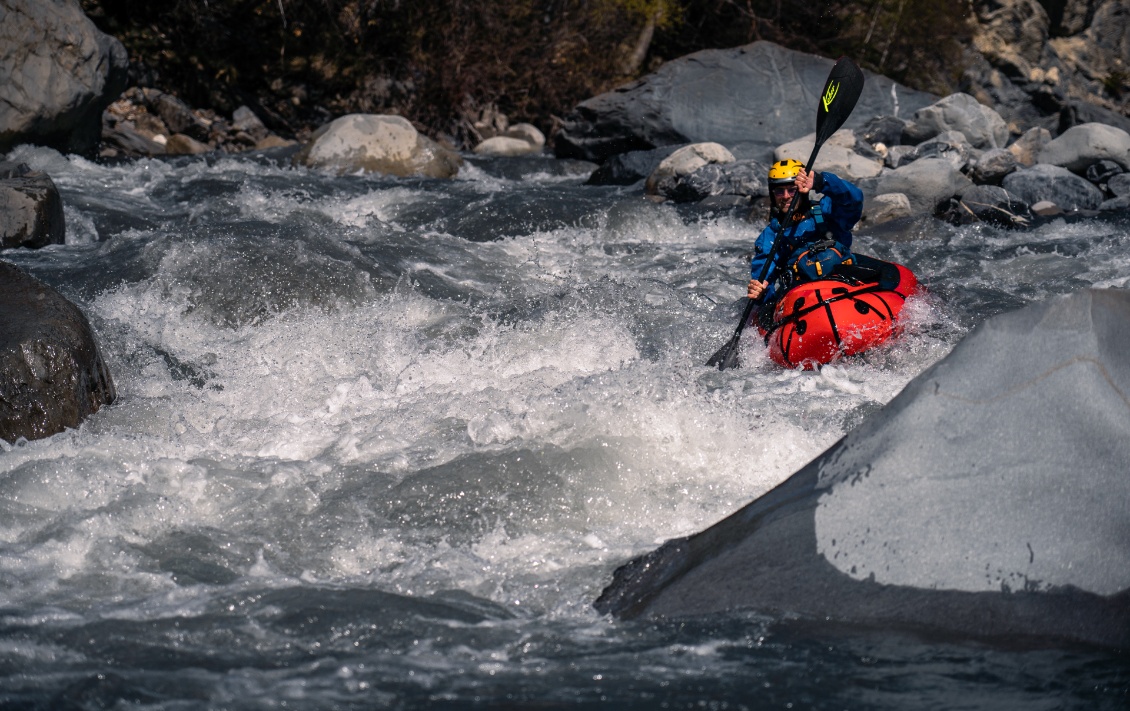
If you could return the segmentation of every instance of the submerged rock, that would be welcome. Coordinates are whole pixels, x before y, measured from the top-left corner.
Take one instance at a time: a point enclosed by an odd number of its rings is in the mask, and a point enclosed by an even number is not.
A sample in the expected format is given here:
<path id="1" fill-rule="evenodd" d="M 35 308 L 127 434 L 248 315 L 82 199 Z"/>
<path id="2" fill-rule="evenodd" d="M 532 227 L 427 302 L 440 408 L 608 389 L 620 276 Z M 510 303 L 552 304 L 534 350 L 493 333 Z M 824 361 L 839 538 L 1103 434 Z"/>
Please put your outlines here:
<path id="1" fill-rule="evenodd" d="M 18 438 L 34 439 L 46 437 L 78 425 L 88 416 L 115 399 L 115 388 L 86 318 L 78 308 L 53 289 L 9 264 L 0 262 L 0 439 L 14 443 Z"/>
<path id="2" fill-rule="evenodd" d="M 967 337 L 944 359 L 913 380 L 894 400 L 781 485 L 703 533 L 674 541 L 621 567 L 596 603 L 597 610 L 623 617 L 697 615 L 741 608 L 872 626 L 914 628 L 988 639 L 1036 638 L 1037 643 L 1067 640 L 1119 647 L 1130 646 L 1130 480 L 1124 472 L 1130 454 L 1130 294 L 1124 290 L 1085 290 L 990 319 Z"/>

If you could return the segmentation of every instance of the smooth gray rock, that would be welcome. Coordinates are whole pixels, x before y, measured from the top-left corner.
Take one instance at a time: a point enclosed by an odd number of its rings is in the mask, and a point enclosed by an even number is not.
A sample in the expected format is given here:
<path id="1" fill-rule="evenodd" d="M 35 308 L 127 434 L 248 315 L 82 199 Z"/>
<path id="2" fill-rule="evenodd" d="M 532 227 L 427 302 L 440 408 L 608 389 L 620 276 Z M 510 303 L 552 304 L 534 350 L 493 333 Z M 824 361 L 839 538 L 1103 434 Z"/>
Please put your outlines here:
<path id="1" fill-rule="evenodd" d="M 27 165 L 0 161 L 0 249 L 18 247 L 37 248 L 52 244 L 65 244 L 65 223 L 62 199 L 55 184 L 46 173 L 31 170 Z"/>
<path id="2" fill-rule="evenodd" d="M 115 399 L 114 385 L 86 318 L 78 308 L 53 289 L 9 264 L 0 261 L 0 439 L 13 443 L 19 438 L 38 439 L 76 427 L 88 416 Z"/>
<path id="3" fill-rule="evenodd" d="M 1083 173 L 1091 164 L 1104 160 L 1109 160 L 1119 164 L 1125 170 L 1130 170 L 1130 134 L 1118 128 L 1098 123 L 1088 123 L 1072 127 L 1062 134 L 1045 145 L 1038 155 L 1038 162 L 1060 166 L 1077 173 Z"/>
<path id="4" fill-rule="evenodd" d="M 657 71 L 633 83 L 582 102 L 566 116 L 564 126 L 555 138 L 555 155 L 601 162 L 616 154 L 678 144 L 715 141 L 729 147 L 736 143 L 758 143 L 769 149 L 815 131 L 817 102 L 834 60 L 789 50 L 769 42 L 759 41 L 738 48 L 700 51 L 663 64 Z M 907 114 L 936 100 L 935 96 L 903 87 L 881 76 L 867 72 L 863 93 L 846 127 L 859 127 L 875 116 Z"/>
<path id="5" fill-rule="evenodd" d="M 1007 190 L 1031 205 L 1044 201 L 1049 201 L 1066 210 L 1096 210 L 1103 201 L 1102 192 L 1085 179 L 1062 167 L 1041 163 L 1029 168 L 1025 168 L 1012 173 L 1003 179 L 1002 186 Z"/>
<path id="6" fill-rule="evenodd" d="M 463 161 L 460 155 L 440 145 L 418 132 L 409 121 L 400 116 L 365 114 L 347 114 L 319 128 L 293 158 L 294 164 L 338 174 L 373 173 L 402 177 L 415 176 L 438 178 L 451 178 L 456 175 Z"/>
<path id="7" fill-rule="evenodd" d="M 4 0 L 0 9 L 0 154 L 21 143 L 44 145 L 69 153 L 92 153 L 97 146 L 101 130 L 101 113 L 126 88 L 128 56 L 122 43 L 98 30 L 81 9 L 77 0 Z"/>
<path id="8" fill-rule="evenodd" d="M 949 161 L 939 158 L 924 158 L 880 175 L 875 193 L 904 193 L 908 198 L 912 208 L 916 211 L 932 213 L 937 206 L 952 197 L 958 195 L 971 186 L 972 182 L 953 166 Z"/>
<path id="9" fill-rule="evenodd" d="M 913 214 L 909 200 L 903 193 L 885 193 L 873 197 L 865 201 L 864 208 L 861 219 L 861 224 L 870 227 L 889 222 L 896 219 L 907 217 Z"/>
<path id="10" fill-rule="evenodd" d="M 594 606 L 621 618 L 700 615 L 736 609 L 885 628 L 909 628 L 1012 643 L 1022 640 L 1039 645 L 1082 642 L 1116 648 L 1130 646 L 1130 482 L 1125 467 L 1130 458 L 1130 291 L 1084 290 L 992 318 L 966 337 L 948 356 L 913 380 L 894 400 L 781 485 L 705 532 L 673 541 L 621 567 Z"/>

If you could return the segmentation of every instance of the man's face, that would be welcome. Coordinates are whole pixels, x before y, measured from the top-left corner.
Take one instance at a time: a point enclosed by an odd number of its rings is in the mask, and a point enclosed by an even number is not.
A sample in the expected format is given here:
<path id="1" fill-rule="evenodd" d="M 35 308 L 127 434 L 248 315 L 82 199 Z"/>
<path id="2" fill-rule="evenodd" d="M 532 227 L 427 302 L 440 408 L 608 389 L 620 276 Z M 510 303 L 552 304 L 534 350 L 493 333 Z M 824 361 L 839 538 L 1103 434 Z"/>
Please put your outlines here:
<path id="1" fill-rule="evenodd" d="M 797 193 L 797 189 L 795 183 L 781 186 L 773 186 L 771 189 L 771 194 L 774 205 L 778 210 L 786 210 L 790 202 Z"/>

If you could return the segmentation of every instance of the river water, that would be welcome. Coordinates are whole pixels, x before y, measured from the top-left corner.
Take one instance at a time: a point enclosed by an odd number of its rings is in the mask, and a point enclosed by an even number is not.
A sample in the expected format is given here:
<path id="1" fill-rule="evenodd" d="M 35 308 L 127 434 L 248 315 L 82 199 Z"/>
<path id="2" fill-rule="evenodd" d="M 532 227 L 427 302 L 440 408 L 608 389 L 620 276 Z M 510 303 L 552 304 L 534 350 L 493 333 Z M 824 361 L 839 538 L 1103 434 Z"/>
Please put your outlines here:
<path id="1" fill-rule="evenodd" d="M 857 234 L 856 250 L 910 266 L 929 291 L 907 304 L 905 334 L 879 351 L 814 372 L 781 371 L 748 336 L 743 368 L 720 373 L 702 365 L 730 336 L 741 311 L 749 250 L 760 227 L 738 212 L 711 212 L 648 202 L 639 187 L 585 187 L 591 165 L 545 159 L 471 160 L 454 182 L 325 176 L 261 156 L 99 163 L 23 146 L 8 156 L 52 175 L 66 202 L 67 245 L 0 253 L 79 303 L 94 326 L 120 397 L 77 429 L 40 441 L 0 444 L 0 704 L 1 708 L 257 709 L 280 708 L 847 708 L 1124 709 L 1130 702 L 1130 660 L 1111 650 L 1000 647 L 898 631 L 850 629 L 747 612 L 694 620 L 621 622 L 597 614 L 591 606 L 617 566 L 671 538 L 702 530 L 776 485 L 877 410 L 985 318 L 1052 295 L 1130 283 L 1130 219 L 1115 217 L 1052 221 L 1024 233 L 921 221 Z"/>

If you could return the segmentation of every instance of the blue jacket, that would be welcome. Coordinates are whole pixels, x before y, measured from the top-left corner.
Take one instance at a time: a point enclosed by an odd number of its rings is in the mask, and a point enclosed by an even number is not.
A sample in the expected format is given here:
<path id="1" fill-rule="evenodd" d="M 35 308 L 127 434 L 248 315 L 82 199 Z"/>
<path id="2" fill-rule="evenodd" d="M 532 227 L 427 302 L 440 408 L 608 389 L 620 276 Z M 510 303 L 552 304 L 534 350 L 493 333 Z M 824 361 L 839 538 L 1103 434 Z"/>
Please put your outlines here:
<path id="1" fill-rule="evenodd" d="M 824 195 L 819 203 L 822 221 L 819 231 L 811 213 L 792 227 L 786 228 L 781 237 L 782 243 L 776 251 L 776 257 L 767 275 L 769 286 L 765 299 L 769 300 L 774 296 L 776 276 L 786 267 L 787 260 L 799 248 L 811 242 L 820 241 L 827 236 L 850 249 L 853 236 L 851 230 L 862 216 L 863 194 L 856 186 L 831 173 L 823 172 L 820 176 L 824 182 L 819 191 Z M 751 279 L 757 279 L 771 250 L 779 227 L 778 219 L 773 218 L 756 240 L 751 265 Z"/>

